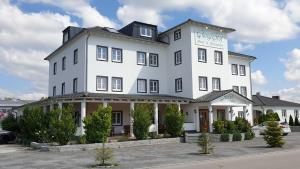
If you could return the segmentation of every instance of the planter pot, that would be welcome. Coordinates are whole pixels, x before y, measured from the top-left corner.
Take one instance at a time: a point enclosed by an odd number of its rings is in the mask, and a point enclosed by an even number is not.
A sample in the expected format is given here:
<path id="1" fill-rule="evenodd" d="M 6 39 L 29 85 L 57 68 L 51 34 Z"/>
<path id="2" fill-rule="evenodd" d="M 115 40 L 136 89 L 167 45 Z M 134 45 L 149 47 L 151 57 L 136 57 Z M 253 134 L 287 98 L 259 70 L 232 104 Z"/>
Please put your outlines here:
<path id="1" fill-rule="evenodd" d="M 245 139 L 245 133 L 241 133 L 242 139 L 241 137 L 241 141 L 244 141 Z"/>
<path id="2" fill-rule="evenodd" d="M 229 134 L 229 142 L 232 142 L 233 140 L 233 134 Z"/>

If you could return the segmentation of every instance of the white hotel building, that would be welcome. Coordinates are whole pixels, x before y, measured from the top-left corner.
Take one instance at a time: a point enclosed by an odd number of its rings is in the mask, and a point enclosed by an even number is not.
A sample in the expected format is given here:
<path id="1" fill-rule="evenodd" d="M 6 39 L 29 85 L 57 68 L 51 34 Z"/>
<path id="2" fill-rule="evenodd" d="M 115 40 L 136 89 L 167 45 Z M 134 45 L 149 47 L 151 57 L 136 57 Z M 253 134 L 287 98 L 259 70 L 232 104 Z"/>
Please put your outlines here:
<path id="1" fill-rule="evenodd" d="M 150 103 L 154 105 L 153 123 L 149 130 L 153 132 L 162 132 L 164 120 L 164 107 L 170 103 L 178 104 L 180 109 L 185 115 L 184 130 L 201 132 L 206 129 L 212 130 L 213 120 L 220 119 L 234 120 L 237 116 L 243 116 L 252 124 L 251 77 L 251 63 L 255 57 L 228 51 L 228 42 L 227 35 L 236 30 L 228 28 L 202 23 L 190 19 L 161 33 L 157 31 L 158 26 L 139 22 L 133 22 L 119 30 L 105 27 L 79 28 L 70 26 L 63 31 L 63 44 L 46 58 L 49 62 L 49 98 L 39 102 L 48 111 L 55 106 L 60 107 L 67 103 L 73 103 L 76 108 L 76 115 L 79 127 L 78 134 L 84 133 L 82 118 L 96 110 L 98 104 L 111 105 L 113 110 L 113 134 L 132 134 L 132 120 L 129 110 L 134 109 L 134 103 Z"/>

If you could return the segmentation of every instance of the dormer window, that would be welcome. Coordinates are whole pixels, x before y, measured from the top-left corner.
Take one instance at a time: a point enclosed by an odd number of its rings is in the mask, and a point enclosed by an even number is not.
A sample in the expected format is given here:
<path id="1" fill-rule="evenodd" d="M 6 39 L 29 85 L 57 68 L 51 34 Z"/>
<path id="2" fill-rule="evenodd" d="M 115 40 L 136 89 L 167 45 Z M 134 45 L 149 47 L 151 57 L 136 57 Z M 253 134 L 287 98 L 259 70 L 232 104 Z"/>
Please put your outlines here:
<path id="1" fill-rule="evenodd" d="M 140 36 L 148 37 L 152 37 L 152 32 L 151 28 L 147 27 L 142 27 L 144 26 L 140 27 Z"/>

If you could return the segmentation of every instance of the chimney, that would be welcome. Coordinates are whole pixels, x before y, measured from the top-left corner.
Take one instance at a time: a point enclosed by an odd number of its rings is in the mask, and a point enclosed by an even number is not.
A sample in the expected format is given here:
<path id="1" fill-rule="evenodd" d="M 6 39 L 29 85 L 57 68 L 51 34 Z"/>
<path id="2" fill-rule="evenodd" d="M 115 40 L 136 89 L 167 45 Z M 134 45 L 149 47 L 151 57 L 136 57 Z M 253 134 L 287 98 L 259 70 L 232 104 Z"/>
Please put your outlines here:
<path id="1" fill-rule="evenodd" d="M 256 95 L 260 96 L 260 92 L 257 92 Z"/>
<path id="2" fill-rule="evenodd" d="M 272 96 L 273 100 L 274 99 L 280 100 L 280 96 Z"/>

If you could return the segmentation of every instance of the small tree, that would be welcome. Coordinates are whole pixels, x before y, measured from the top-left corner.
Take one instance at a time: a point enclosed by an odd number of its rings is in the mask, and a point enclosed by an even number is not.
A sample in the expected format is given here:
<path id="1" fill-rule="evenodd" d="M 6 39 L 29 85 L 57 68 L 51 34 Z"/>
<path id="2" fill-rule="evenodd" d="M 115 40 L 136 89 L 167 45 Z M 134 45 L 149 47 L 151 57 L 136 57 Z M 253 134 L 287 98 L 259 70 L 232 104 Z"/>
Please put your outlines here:
<path id="1" fill-rule="evenodd" d="M 297 116 L 295 118 L 295 126 L 300 126 L 299 120 Z"/>
<path id="2" fill-rule="evenodd" d="M 165 122 L 167 134 L 168 132 L 172 137 L 176 137 L 181 135 L 183 127 L 184 121 L 184 114 L 182 114 L 179 110 L 177 105 L 173 104 L 168 104 L 165 109 L 166 114 L 165 117 Z"/>
<path id="3" fill-rule="evenodd" d="M 198 140 L 198 144 L 201 148 L 200 152 L 204 154 L 211 154 L 213 151 L 213 146 L 211 145 L 210 138 L 208 133 L 203 133 L 199 136 Z"/>
<path id="4" fill-rule="evenodd" d="M 85 118 L 83 122 L 85 124 L 84 129 L 85 127 L 86 139 L 87 141 L 91 143 L 106 142 L 111 130 L 111 116 L 112 108 L 111 106 L 105 107 L 104 107 L 101 105 L 99 105 L 97 111 L 94 112 L 86 117 Z"/>
<path id="5" fill-rule="evenodd" d="M 294 121 L 291 115 L 290 114 L 289 120 L 289 124 L 290 126 L 294 126 Z"/>
<path id="6" fill-rule="evenodd" d="M 141 140 L 147 139 L 150 125 L 152 124 L 152 119 L 153 109 L 150 107 L 154 107 L 152 105 L 148 104 L 137 104 L 136 103 L 135 108 L 132 114 L 133 114 L 133 131 L 136 138 L 136 139 Z"/>
<path id="7" fill-rule="evenodd" d="M 265 132 L 264 139 L 269 146 L 272 147 L 282 147 L 285 143 L 282 136 L 282 130 L 277 122 L 273 120 L 274 121 L 269 121 L 268 124 L 267 128 Z"/>
<path id="8" fill-rule="evenodd" d="M 103 147 L 101 148 L 97 148 L 96 151 L 96 156 L 95 160 L 99 162 L 99 164 L 97 165 L 104 166 L 108 166 L 112 164 L 108 163 L 108 162 L 112 160 L 114 156 L 113 155 L 113 150 L 110 148 L 105 148 L 104 145 L 105 144 L 103 141 L 102 145 L 103 143 Z"/>
<path id="9" fill-rule="evenodd" d="M 49 123 L 50 128 L 50 132 L 52 136 L 53 141 L 57 142 L 61 145 L 65 145 L 68 144 L 68 143 L 74 135 L 76 131 L 76 125 L 73 119 L 73 115 L 72 115 L 74 110 L 72 106 L 68 106 L 67 108 L 59 109 L 55 109 L 50 112 L 50 125 Z"/>
<path id="10" fill-rule="evenodd" d="M 11 113 L 9 113 L 2 121 L 2 129 L 4 130 L 16 132 L 18 133 L 19 131 L 19 126 L 18 121 L 15 116 Z"/>

